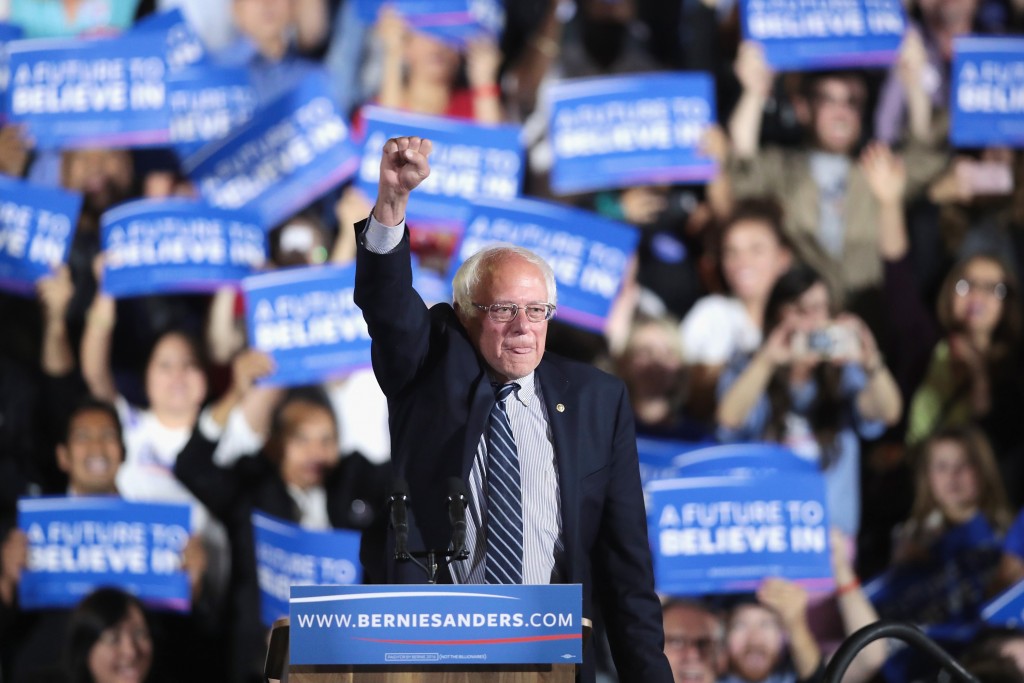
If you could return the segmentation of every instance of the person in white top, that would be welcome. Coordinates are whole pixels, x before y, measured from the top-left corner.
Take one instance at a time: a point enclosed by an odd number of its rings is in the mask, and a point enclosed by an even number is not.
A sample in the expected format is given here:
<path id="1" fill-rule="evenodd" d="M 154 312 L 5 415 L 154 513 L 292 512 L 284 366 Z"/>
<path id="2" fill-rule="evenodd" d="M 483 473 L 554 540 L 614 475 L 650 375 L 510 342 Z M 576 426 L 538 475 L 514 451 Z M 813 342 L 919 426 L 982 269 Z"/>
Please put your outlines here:
<path id="1" fill-rule="evenodd" d="M 714 414 L 717 379 L 726 363 L 736 354 L 754 352 L 761 343 L 765 305 L 777 279 L 788 270 L 792 262 L 791 248 L 783 232 L 781 208 L 775 201 L 767 199 L 752 199 L 738 202 L 733 213 L 720 229 L 718 254 L 722 275 L 728 294 L 710 294 L 698 300 L 680 325 L 684 357 L 690 368 L 690 398 L 688 407 L 692 416 L 706 420 Z"/>

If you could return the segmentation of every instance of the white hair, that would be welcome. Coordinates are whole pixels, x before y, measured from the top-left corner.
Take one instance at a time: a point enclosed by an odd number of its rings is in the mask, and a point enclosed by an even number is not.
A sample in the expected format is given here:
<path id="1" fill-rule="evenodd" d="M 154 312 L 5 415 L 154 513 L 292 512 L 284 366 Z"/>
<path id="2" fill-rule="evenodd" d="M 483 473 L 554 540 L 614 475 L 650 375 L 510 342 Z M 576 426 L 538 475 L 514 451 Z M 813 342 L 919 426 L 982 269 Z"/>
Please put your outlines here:
<path id="1" fill-rule="evenodd" d="M 517 246 L 503 243 L 488 246 L 473 254 L 460 266 L 453 279 L 453 302 L 463 315 L 475 315 L 477 310 L 473 305 L 473 296 L 483 277 L 484 273 L 492 270 L 500 263 L 511 257 L 518 257 L 537 267 L 542 273 L 546 286 L 548 303 L 557 305 L 557 290 L 553 269 L 545 260 L 530 250 Z"/>

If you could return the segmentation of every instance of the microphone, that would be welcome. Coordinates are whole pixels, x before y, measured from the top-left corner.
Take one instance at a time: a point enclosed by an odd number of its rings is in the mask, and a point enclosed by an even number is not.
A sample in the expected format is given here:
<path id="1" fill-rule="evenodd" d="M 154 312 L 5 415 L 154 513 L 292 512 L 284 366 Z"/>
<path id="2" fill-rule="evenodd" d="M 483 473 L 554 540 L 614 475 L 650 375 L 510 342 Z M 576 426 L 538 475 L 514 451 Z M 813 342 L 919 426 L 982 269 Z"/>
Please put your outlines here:
<path id="1" fill-rule="evenodd" d="M 452 477 L 448 478 L 448 510 L 450 523 L 452 527 L 452 536 L 451 540 L 453 559 L 462 560 L 468 557 L 466 546 L 466 536 L 467 530 L 466 511 L 468 496 L 465 484 L 461 478 Z"/>
<path id="2" fill-rule="evenodd" d="M 407 517 L 408 485 L 404 479 L 396 478 L 393 483 L 392 492 L 389 498 L 390 518 L 390 523 L 395 532 L 395 541 L 394 560 L 403 561 L 411 559 L 408 549 L 408 521 Z"/>

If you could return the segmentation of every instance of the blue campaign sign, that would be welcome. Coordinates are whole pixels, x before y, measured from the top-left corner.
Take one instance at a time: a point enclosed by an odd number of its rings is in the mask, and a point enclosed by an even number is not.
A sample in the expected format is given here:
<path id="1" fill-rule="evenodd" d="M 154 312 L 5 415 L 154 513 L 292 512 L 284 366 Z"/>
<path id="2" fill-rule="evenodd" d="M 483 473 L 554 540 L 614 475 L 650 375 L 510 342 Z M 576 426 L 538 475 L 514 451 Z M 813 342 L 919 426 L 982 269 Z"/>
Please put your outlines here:
<path id="1" fill-rule="evenodd" d="M 742 444 L 712 445 L 690 450 L 674 459 L 673 464 L 684 476 L 706 476 L 744 474 L 748 475 L 771 474 L 781 472 L 812 473 L 820 471 L 815 461 L 800 457 L 787 448 L 776 444 L 764 443 L 748 443 Z"/>
<path id="2" fill-rule="evenodd" d="M 20 180 L 0 175 L 0 289 L 21 295 L 33 296 L 37 279 L 51 273 L 55 267 L 65 262 L 76 228 L 82 203 L 82 195 L 64 190 L 35 186 Z"/>
<path id="3" fill-rule="evenodd" d="M 486 126 L 449 118 L 419 115 L 376 107 L 365 107 L 366 135 L 362 145 L 362 159 L 357 180 L 358 187 L 369 197 L 376 197 L 382 149 L 388 138 L 411 135 L 429 138 L 433 145 L 430 157 L 431 173 L 410 198 L 407 217 L 419 228 L 426 224 L 456 231 L 463 227 L 468 217 L 468 202 L 480 200 L 512 200 L 520 195 L 524 172 L 523 147 L 520 139 L 521 129 L 517 126 Z"/>
<path id="4" fill-rule="evenodd" d="M 132 593 L 151 606 L 188 612 L 191 602 L 189 579 L 182 566 L 182 554 L 190 533 L 190 514 L 188 505 L 129 502 L 116 497 L 50 497 L 18 500 L 18 526 L 28 537 L 28 562 L 19 584 L 20 606 L 25 609 L 73 606 L 84 596 L 100 586 L 115 586 Z"/>
<path id="5" fill-rule="evenodd" d="M 753 591 L 766 577 L 779 577 L 816 587 L 828 587 L 832 583 L 828 539 L 829 531 L 823 478 L 817 473 L 781 473 L 772 475 L 697 476 L 657 481 L 647 485 L 649 532 L 654 558 L 656 588 L 661 593 L 671 595 L 694 595 Z"/>
<path id="6" fill-rule="evenodd" d="M 486 246 L 496 243 L 508 243 L 529 249 L 540 255 L 553 268 L 558 289 L 557 317 L 571 323 L 595 331 L 603 330 L 610 306 L 620 290 L 627 265 L 636 248 L 640 236 L 634 228 L 576 209 L 534 200 L 518 199 L 506 202 L 478 201 L 472 204 L 468 223 L 460 245 L 452 261 L 450 275 L 470 256 Z"/>
<path id="7" fill-rule="evenodd" d="M 101 221 L 101 244 L 104 254 L 103 290 L 116 297 L 124 297 L 183 292 L 212 292 L 225 284 L 238 282 L 264 265 L 267 257 L 266 233 L 253 215 L 240 211 L 219 209 L 197 201 L 185 199 L 141 200 L 121 205 L 103 214 Z"/>
<path id="8" fill-rule="evenodd" d="M 450 666 L 454 664 L 582 663 L 581 585 L 577 584 L 547 585 L 502 585 L 441 586 L 433 585 L 321 587 L 294 587 L 290 603 L 290 655 L 292 664 L 353 665 L 389 664 Z"/>
<path id="9" fill-rule="evenodd" d="M 362 22 L 369 26 L 376 23 L 380 10 L 385 4 L 394 8 L 412 28 L 444 41 L 460 46 L 468 40 L 481 35 L 497 37 L 503 28 L 505 19 L 503 3 L 499 0 L 356 0 L 356 11 Z"/>
<path id="10" fill-rule="evenodd" d="M 9 44 L 10 83 L 5 97 L 9 122 L 23 124 L 39 148 L 161 146 L 168 142 L 168 124 L 165 101 L 166 44 L 148 34 L 132 32 L 115 38 L 83 40 L 27 40 Z"/>
<path id="11" fill-rule="evenodd" d="M 714 80 L 707 73 L 677 73 L 593 78 L 565 81 L 554 86 L 551 93 L 552 107 L 549 129 L 554 157 L 550 185 L 557 194 L 569 194 L 602 189 L 648 184 L 707 181 L 717 173 L 717 164 L 698 150 L 703 134 L 716 118 Z"/>
<path id="12" fill-rule="evenodd" d="M 952 68 L 950 137 L 954 145 L 964 147 L 983 147 L 987 146 L 1024 147 L 1024 38 L 976 37 L 954 38 Z"/>
<path id="13" fill-rule="evenodd" d="M 982 620 L 991 625 L 1019 628 L 1024 624 L 1024 580 L 1017 583 L 993 598 L 982 607 L 980 616 Z"/>
<path id="14" fill-rule="evenodd" d="M 14 41 L 19 40 L 23 37 L 24 33 L 23 29 L 19 26 L 4 22 L 0 22 L 0 125 L 6 120 L 6 103 L 7 99 L 6 94 L 9 78 L 9 70 L 7 50 L 7 44 Z"/>
<path id="15" fill-rule="evenodd" d="M 278 619 L 289 615 L 289 599 L 291 586 L 316 585 L 358 584 L 361 580 L 361 567 L 359 560 L 360 533 L 347 530 L 323 531 L 310 531 L 290 522 L 254 511 L 252 520 L 261 603 L 261 620 L 268 627 Z"/>
<path id="16" fill-rule="evenodd" d="M 301 210 L 351 176 L 359 165 L 357 153 L 349 138 L 349 129 L 332 98 L 326 73 L 316 72 L 306 76 L 300 84 L 258 110 L 251 120 L 220 142 L 208 145 L 182 164 L 207 201 L 222 208 L 246 208 L 258 213 L 264 226 L 269 229 Z"/>
<path id="17" fill-rule="evenodd" d="M 705 448 L 709 444 L 638 437 L 637 444 L 641 481 L 644 486 L 648 483 L 660 479 L 673 478 L 679 476 L 679 468 L 675 462 L 691 451 Z"/>
<path id="18" fill-rule="evenodd" d="M 205 144 L 223 139 L 234 130 L 251 120 L 257 107 L 257 99 L 248 68 L 203 64 L 171 74 L 167 80 L 167 92 L 169 111 L 170 140 L 181 159 L 186 159 L 200 150 Z"/>
<path id="19" fill-rule="evenodd" d="M 155 13 L 138 21 L 132 28 L 132 33 L 150 35 L 161 34 L 165 40 L 165 56 L 169 72 L 174 73 L 181 70 L 207 61 L 208 54 L 198 34 L 185 18 L 180 8 L 175 8 L 168 11 Z"/>
<path id="20" fill-rule="evenodd" d="M 740 16 L 743 38 L 763 44 L 767 63 L 775 69 L 801 71 L 840 68 L 857 68 L 892 64 L 895 60 L 908 23 L 901 0 L 740 0 Z"/>
<path id="21" fill-rule="evenodd" d="M 272 356 L 277 369 L 263 382 L 273 385 L 301 385 L 318 383 L 370 366 L 370 338 L 361 312 L 353 300 L 355 265 L 343 266 L 319 266 L 289 269 L 248 277 L 242 282 L 246 300 L 247 327 L 251 346 Z"/>

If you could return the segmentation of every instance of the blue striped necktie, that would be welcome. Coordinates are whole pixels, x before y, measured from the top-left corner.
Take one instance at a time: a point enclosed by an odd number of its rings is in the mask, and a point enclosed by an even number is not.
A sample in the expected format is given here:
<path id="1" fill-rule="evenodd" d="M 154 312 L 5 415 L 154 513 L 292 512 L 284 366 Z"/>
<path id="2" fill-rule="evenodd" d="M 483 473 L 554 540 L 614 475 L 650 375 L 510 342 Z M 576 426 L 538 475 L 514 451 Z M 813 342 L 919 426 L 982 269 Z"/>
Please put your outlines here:
<path id="1" fill-rule="evenodd" d="M 520 386 L 513 382 L 496 388 L 497 393 L 496 402 L 490 413 L 487 443 L 487 518 L 486 583 L 491 584 L 521 584 L 523 573 L 523 529 L 522 496 L 519 458 L 504 402 Z"/>

